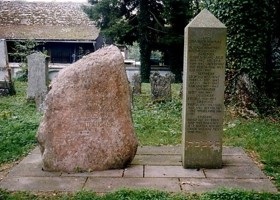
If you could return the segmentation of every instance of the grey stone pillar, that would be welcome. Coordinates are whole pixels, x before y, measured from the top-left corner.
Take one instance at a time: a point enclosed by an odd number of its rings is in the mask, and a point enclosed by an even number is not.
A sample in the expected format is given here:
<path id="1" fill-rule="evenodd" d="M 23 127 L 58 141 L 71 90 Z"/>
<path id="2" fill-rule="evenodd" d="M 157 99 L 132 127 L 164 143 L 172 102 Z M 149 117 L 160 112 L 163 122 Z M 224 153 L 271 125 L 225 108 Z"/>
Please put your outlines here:
<path id="1" fill-rule="evenodd" d="M 40 52 L 37 52 L 27 56 L 28 64 L 28 79 L 27 98 L 30 100 L 35 100 L 38 110 L 42 111 L 42 105 L 48 90 L 47 88 L 48 82 L 48 56 Z"/>
<path id="2" fill-rule="evenodd" d="M 7 65 L 8 61 L 8 57 L 7 50 L 6 41 L 4 39 L 0 39 L 0 81 L 8 81 L 8 74 L 7 70 L 8 66 Z"/>
<path id="3" fill-rule="evenodd" d="M 225 59 L 226 53 L 226 27 L 216 17 L 211 14 L 208 10 L 204 9 L 189 23 L 185 29 L 184 62 L 183 89 L 183 154 L 182 156 L 184 168 L 222 168 L 222 134 L 223 130 L 224 100 Z"/>

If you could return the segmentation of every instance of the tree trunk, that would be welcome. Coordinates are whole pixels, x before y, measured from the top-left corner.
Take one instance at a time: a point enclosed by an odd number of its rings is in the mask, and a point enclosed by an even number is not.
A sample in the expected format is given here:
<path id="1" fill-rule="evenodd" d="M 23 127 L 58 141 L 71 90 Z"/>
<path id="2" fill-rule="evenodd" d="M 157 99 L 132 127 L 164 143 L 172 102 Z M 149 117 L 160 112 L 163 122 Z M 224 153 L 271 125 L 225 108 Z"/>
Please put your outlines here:
<path id="1" fill-rule="evenodd" d="M 151 50 L 149 42 L 149 36 L 148 29 L 149 21 L 148 2 L 150 0 L 140 0 L 139 3 L 139 8 L 140 6 L 139 13 L 139 37 L 140 55 L 141 67 L 140 71 L 142 82 L 149 82 L 149 78 L 151 69 L 150 62 Z"/>
<path id="2" fill-rule="evenodd" d="M 182 82 L 183 63 L 183 48 L 184 48 L 182 44 L 178 44 L 176 45 L 171 45 L 170 60 L 170 68 L 172 73 L 175 74 L 175 81 L 178 82 Z"/>

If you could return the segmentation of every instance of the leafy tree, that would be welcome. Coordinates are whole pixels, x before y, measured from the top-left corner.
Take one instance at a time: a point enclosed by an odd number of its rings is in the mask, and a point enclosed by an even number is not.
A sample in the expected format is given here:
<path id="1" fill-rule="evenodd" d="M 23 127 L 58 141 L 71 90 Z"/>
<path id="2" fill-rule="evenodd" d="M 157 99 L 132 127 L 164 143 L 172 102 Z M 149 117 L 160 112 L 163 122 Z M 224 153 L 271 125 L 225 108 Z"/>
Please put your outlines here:
<path id="1" fill-rule="evenodd" d="M 27 63 L 27 58 L 25 57 L 35 52 L 35 48 L 38 44 L 33 40 L 28 40 L 24 41 L 18 41 L 14 42 L 13 52 L 9 55 L 12 56 L 14 61 L 23 63 Z"/>
<path id="2" fill-rule="evenodd" d="M 103 0 L 98 2 L 91 7 L 85 6 L 84 9 L 85 11 L 92 20 L 95 21 L 97 26 L 101 29 L 101 33 L 107 37 L 118 43 L 124 43 L 131 44 L 137 40 L 137 26 L 138 22 L 137 17 L 137 11 L 136 9 L 138 5 L 138 0 L 122 0 L 124 1 L 116 0 Z"/>
<path id="3" fill-rule="evenodd" d="M 192 1 L 188 0 L 164 0 L 160 1 L 148 0 L 125 0 L 121 1 L 117 0 L 102 0 L 90 8 L 86 8 L 85 10 L 93 20 L 97 22 L 97 26 L 101 28 L 103 34 L 113 39 L 113 41 L 120 43 L 132 44 L 133 40 L 139 42 L 141 58 L 141 73 L 142 81 L 146 83 L 149 79 L 150 71 L 150 61 L 151 51 L 156 50 L 162 51 L 165 55 L 166 59 L 172 67 L 170 68 L 181 80 L 181 74 L 183 63 L 183 42 L 184 28 L 192 15 L 190 11 Z"/>
<path id="4" fill-rule="evenodd" d="M 163 51 L 168 59 L 167 63 L 168 62 L 171 68 L 171 70 L 175 75 L 177 80 L 181 81 L 182 76 L 181 72 L 183 71 L 183 62 L 184 40 L 184 30 L 186 26 L 190 20 L 193 16 L 193 2 L 190 0 L 163 0 L 164 6 L 164 17 L 163 17 L 168 25 L 166 29 L 166 33 L 162 39 L 163 47 Z"/>
<path id="5" fill-rule="evenodd" d="M 20 70 L 20 75 L 18 75 L 17 79 L 21 81 L 27 81 L 28 77 L 28 71 L 27 60 L 27 56 L 35 52 L 35 49 L 38 44 L 36 41 L 32 40 L 28 40 L 24 41 L 16 41 L 14 44 L 13 52 L 9 54 L 13 58 L 13 60 L 20 63 L 21 71 Z"/>
<path id="6" fill-rule="evenodd" d="M 278 100 L 279 105 L 280 103 L 280 87 L 278 83 L 277 76 L 275 76 L 275 70 L 276 70 L 280 71 L 280 1 L 278 0 L 272 0 L 268 1 L 271 9 L 269 14 L 271 17 L 272 21 L 268 23 L 270 23 L 271 24 L 272 30 L 270 33 L 271 45 L 267 44 L 270 46 L 270 51 L 268 51 L 267 58 L 268 62 L 271 66 L 270 70 L 271 76 L 275 78 L 274 79 L 272 78 L 267 86 L 270 95 Z M 271 88 L 271 84 L 272 82 L 272 85 L 277 85 Z M 277 83 L 273 84 L 273 82 Z"/>
<path id="7" fill-rule="evenodd" d="M 85 8 L 86 13 L 96 22 L 98 27 L 100 27 L 103 34 L 111 39 L 115 42 L 120 43 L 132 44 L 135 40 L 139 42 L 140 50 L 141 71 L 142 81 L 146 82 L 149 80 L 150 68 L 150 58 L 152 47 L 155 42 L 156 32 L 154 26 L 158 21 L 156 18 L 159 14 L 161 10 L 162 4 L 152 0 L 125 0 L 121 1 L 117 0 L 101 0 L 96 5 L 89 8 Z"/>
<path id="8" fill-rule="evenodd" d="M 163 32 L 164 26 L 164 19 L 161 14 L 164 8 L 162 2 L 151 0 L 140 0 L 139 3 L 138 26 L 139 34 L 138 38 L 140 49 L 141 72 L 142 82 L 149 82 L 150 71 L 151 69 L 150 64 L 151 50 L 158 50 L 160 45 L 160 38 Z"/>

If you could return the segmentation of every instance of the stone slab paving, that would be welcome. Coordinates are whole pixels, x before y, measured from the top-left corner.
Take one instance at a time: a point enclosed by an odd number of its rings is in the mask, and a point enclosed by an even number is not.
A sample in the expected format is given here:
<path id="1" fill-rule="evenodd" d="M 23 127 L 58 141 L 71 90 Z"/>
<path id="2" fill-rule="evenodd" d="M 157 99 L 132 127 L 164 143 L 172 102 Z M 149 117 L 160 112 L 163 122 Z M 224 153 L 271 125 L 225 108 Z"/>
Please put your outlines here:
<path id="1" fill-rule="evenodd" d="M 160 165 L 164 166 L 168 165 L 175 166 L 182 166 L 181 155 L 163 155 L 165 154 L 159 155 L 150 155 L 144 154 L 146 155 L 136 155 L 132 163 L 132 165 Z"/>
<path id="2" fill-rule="evenodd" d="M 159 147 L 139 147 L 135 158 L 131 165 L 125 169 L 77 173 L 72 174 L 56 172 L 46 172 L 41 170 L 41 156 L 38 148 L 36 148 L 26 157 L 9 171 L 2 179 L 0 183 L 0 187 L 12 191 L 50 192 L 52 191 L 73 192 L 83 189 L 92 190 L 98 193 L 114 191 L 123 188 L 141 189 L 145 188 L 150 189 L 155 189 L 172 192 L 194 192 L 199 193 L 214 190 L 220 188 L 232 188 L 271 192 L 277 192 L 276 188 L 260 169 L 256 166 L 250 157 L 248 157 L 242 148 L 228 147 L 223 148 L 223 169 L 183 169 L 181 165 L 181 150 L 179 146 L 161 146 Z"/>
<path id="3" fill-rule="evenodd" d="M 268 179 L 203 179 L 185 178 L 181 178 L 180 181 L 182 189 L 184 192 L 195 193 L 200 193 L 210 191 L 212 191 L 218 188 L 228 188 L 252 190 L 260 192 L 277 192 L 277 190 Z"/>
<path id="4" fill-rule="evenodd" d="M 44 176 L 40 177 L 10 177 L 6 179 L 3 180 L 0 184 L 1 187 L 10 191 L 20 191 L 41 192 L 49 192 L 53 191 L 58 192 L 58 191 L 65 192 L 74 192 L 82 189 L 84 185 L 87 178 L 85 177 L 53 177 Z"/>
<path id="5" fill-rule="evenodd" d="M 183 177 L 204 178 L 205 178 L 205 176 L 203 172 L 203 170 L 191 169 L 185 169 L 181 166 L 145 166 L 145 177 L 158 177 L 162 178 L 167 177 L 176 177 L 178 178 Z"/>
<path id="6" fill-rule="evenodd" d="M 247 165 L 233 166 L 229 166 L 225 165 L 222 169 L 204 169 L 204 171 L 206 178 L 226 179 L 265 179 L 266 177 L 262 171 L 257 167 L 252 165 Z"/>
<path id="7" fill-rule="evenodd" d="M 89 178 L 87 182 L 86 183 L 84 188 L 88 190 L 92 190 L 100 193 L 109 192 L 117 190 L 121 188 L 140 189 L 154 189 L 166 191 L 171 192 L 181 192 L 180 184 L 178 180 L 178 178 L 106 178 L 108 179 L 100 178 Z"/>
<path id="8" fill-rule="evenodd" d="M 131 165 L 130 167 L 125 169 L 124 176 L 122 177 L 129 178 L 133 178 L 131 177 L 138 178 L 143 178 L 146 176 L 144 175 L 145 169 L 144 171 L 145 166 L 143 165 Z"/>

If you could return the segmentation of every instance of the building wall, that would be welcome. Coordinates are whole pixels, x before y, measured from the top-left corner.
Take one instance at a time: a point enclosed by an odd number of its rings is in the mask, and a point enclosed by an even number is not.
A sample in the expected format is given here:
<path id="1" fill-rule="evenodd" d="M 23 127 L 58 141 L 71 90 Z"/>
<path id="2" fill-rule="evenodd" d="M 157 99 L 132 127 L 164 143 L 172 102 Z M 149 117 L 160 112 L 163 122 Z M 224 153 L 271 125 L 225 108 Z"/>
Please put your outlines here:
<path id="1" fill-rule="evenodd" d="M 53 63 L 71 63 L 78 60 L 78 59 L 82 57 L 82 56 L 95 51 L 94 42 L 90 43 L 84 43 L 64 42 L 46 42 L 42 43 L 37 43 L 39 44 L 36 48 L 35 50 L 40 51 L 47 53 L 50 57 L 50 62 Z M 9 55 L 9 62 L 21 62 L 23 61 L 14 56 L 15 50 L 15 42 L 13 41 L 8 41 L 7 44 Z"/>

